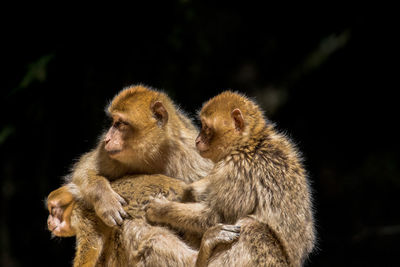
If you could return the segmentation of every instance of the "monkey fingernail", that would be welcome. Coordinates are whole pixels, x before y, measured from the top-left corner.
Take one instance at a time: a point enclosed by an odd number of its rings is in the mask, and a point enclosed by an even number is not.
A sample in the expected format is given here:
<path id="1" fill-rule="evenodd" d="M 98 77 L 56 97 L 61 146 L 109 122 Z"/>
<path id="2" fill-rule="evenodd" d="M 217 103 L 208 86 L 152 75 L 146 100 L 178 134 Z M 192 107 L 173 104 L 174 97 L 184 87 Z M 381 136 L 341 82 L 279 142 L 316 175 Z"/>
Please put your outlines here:
<path id="1" fill-rule="evenodd" d="M 130 217 L 129 214 L 124 211 L 123 211 L 119 214 L 121 214 L 122 218 L 129 218 Z"/>
<path id="2" fill-rule="evenodd" d="M 125 206 L 128 205 L 128 202 L 124 199 L 122 197 L 120 201 L 121 205 Z"/>
<path id="3" fill-rule="evenodd" d="M 116 214 L 114 219 L 117 225 L 122 225 L 123 221 L 123 219 L 120 213 L 118 213 Z"/>

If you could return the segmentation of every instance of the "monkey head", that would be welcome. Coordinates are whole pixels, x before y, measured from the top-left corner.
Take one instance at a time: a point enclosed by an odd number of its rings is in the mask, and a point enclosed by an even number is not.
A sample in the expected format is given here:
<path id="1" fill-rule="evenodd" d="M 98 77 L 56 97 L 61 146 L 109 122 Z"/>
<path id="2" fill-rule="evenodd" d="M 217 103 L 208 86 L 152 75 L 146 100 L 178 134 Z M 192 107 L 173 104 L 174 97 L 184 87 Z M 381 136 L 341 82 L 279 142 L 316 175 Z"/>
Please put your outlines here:
<path id="1" fill-rule="evenodd" d="M 75 235 L 75 230 L 71 226 L 71 213 L 73 209 L 75 202 L 73 201 L 73 197 L 71 193 L 69 193 L 67 188 L 64 186 L 58 189 L 51 192 L 48 197 L 46 202 L 49 213 L 47 222 L 48 230 L 51 231 L 54 236 L 63 237 L 69 237 Z"/>
<path id="2" fill-rule="evenodd" d="M 213 98 L 204 104 L 199 115 L 202 126 L 201 130 L 196 140 L 196 146 L 201 156 L 211 159 L 213 162 L 217 162 L 225 156 L 229 154 L 233 148 L 240 144 L 245 144 L 247 139 L 253 134 L 259 131 L 266 125 L 262 113 L 256 104 L 247 98 L 237 93 L 226 91 Z"/>
<path id="3" fill-rule="evenodd" d="M 151 90 L 141 86 L 134 86 L 124 90 L 114 98 L 107 110 L 107 113 L 112 120 L 112 123 L 103 140 L 104 149 L 107 153 L 109 157 L 127 165 L 138 166 L 155 157 L 157 153 L 161 150 L 168 136 L 167 122 L 170 115 L 167 110 L 175 109 L 171 101 L 165 94 Z"/>

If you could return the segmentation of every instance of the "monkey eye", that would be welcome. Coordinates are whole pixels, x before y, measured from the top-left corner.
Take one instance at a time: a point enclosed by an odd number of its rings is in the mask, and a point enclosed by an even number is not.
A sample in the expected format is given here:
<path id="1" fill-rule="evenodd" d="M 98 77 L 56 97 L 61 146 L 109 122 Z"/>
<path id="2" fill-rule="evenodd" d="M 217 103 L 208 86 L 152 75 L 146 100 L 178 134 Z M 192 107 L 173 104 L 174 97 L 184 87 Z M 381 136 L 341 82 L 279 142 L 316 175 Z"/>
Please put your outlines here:
<path id="1" fill-rule="evenodd" d="M 114 127 L 119 129 L 125 127 L 123 126 L 127 126 L 130 124 L 126 122 L 121 120 L 119 120 L 115 122 L 114 123 L 113 125 Z"/>
<path id="2" fill-rule="evenodd" d="M 118 128 L 118 130 L 121 126 L 122 125 L 120 121 L 116 121 L 113 123 L 113 127 Z"/>
<path id="3" fill-rule="evenodd" d="M 203 129 L 207 135 L 208 134 L 209 134 L 211 130 L 210 127 L 209 128 L 206 124 Z"/>

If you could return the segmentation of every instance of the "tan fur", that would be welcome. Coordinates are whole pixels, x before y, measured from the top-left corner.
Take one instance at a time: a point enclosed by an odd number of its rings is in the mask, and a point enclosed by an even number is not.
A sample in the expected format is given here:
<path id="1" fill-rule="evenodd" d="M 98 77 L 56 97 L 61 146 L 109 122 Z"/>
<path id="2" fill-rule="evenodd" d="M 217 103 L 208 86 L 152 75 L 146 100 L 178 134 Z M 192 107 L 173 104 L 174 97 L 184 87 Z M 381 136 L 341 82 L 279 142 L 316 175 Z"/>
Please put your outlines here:
<path id="1" fill-rule="evenodd" d="M 287 137 L 277 132 L 272 124 L 265 120 L 260 109 L 254 102 L 239 94 L 231 92 L 225 92 L 212 99 L 203 106 L 200 116 L 203 126 L 202 131 L 197 139 L 202 155 L 213 160 L 216 164 L 208 176 L 192 184 L 189 190 L 195 200 L 201 200 L 197 203 L 181 203 L 166 201 L 153 201 L 148 206 L 146 216 L 150 221 L 168 224 L 175 228 L 202 234 L 210 227 L 218 223 L 241 225 L 241 234 L 237 242 L 214 254 L 209 262 L 209 266 L 301 266 L 314 247 L 315 238 L 310 190 L 299 152 Z M 208 244 L 202 242 L 202 247 Z"/>

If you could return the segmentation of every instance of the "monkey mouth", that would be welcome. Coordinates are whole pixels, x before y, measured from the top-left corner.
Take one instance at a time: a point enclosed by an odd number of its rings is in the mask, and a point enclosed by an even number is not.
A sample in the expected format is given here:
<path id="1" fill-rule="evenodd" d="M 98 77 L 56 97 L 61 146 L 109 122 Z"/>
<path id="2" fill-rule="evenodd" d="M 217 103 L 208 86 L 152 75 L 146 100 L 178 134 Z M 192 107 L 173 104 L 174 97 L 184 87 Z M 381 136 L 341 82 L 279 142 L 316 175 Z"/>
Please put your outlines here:
<path id="1" fill-rule="evenodd" d="M 200 154 L 205 153 L 210 150 L 208 149 L 201 149 L 197 148 L 197 150 Z"/>
<path id="2" fill-rule="evenodd" d="M 107 153 L 111 156 L 115 155 L 121 152 L 123 150 L 108 150 Z"/>

